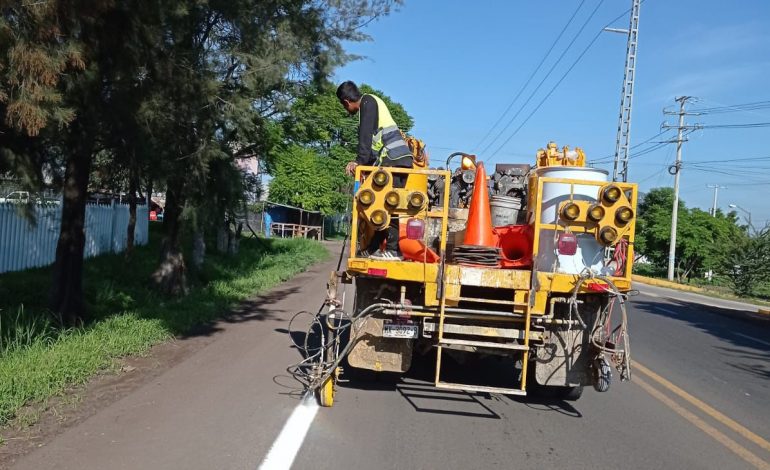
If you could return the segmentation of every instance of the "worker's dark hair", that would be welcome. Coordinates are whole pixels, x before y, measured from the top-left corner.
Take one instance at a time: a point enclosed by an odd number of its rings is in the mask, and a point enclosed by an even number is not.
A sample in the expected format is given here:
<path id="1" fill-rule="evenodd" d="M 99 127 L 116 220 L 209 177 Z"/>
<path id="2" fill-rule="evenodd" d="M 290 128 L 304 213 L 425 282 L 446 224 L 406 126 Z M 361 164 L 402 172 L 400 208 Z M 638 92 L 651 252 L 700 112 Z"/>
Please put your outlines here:
<path id="1" fill-rule="evenodd" d="M 336 92 L 337 96 L 340 101 L 346 100 L 351 102 L 355 102 L 361 99 L 362 95 L 359 89 L 354 82 L 350 81 L 345 81 L 338 87 Z"/>

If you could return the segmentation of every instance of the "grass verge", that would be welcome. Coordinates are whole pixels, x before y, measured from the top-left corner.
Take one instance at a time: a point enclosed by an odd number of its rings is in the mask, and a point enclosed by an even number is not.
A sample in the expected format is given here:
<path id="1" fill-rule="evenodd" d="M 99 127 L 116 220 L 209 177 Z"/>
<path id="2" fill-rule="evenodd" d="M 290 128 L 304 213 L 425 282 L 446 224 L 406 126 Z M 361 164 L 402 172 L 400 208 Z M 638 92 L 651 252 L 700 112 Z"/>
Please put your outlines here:
<path id="1" fill-rule="evenodd" d="M 110 367 L 118 357 L 145 352 L 154 344 L 187 332 L 195 326 L 219 317 L 233 304 L 269 289 L 329 255 L 320 243 L 302 239 L 282 240 L 243 239 L 237 257 L 209 255 L 201 271 L 192 274 L 192 292 L 184 298 L 172 299 L 160 295 L 150 288 L 149 278 L 158 261 L 158 235 L 151 233 L 151 245 L 138 248 L 129 262 L 121 255 L 109 255 L 87 260 L 85 264 L 84 291 L 92 321 L 85 327 L 63 331 L 54 326 L 45 307 L 46 293 L 52 276 L 50 267 L 0 275 L 0 408 L 0 424 L 7 423 L 24 404 L 52 397 L 69 387 L 86 381 L 97 372 Z"/>

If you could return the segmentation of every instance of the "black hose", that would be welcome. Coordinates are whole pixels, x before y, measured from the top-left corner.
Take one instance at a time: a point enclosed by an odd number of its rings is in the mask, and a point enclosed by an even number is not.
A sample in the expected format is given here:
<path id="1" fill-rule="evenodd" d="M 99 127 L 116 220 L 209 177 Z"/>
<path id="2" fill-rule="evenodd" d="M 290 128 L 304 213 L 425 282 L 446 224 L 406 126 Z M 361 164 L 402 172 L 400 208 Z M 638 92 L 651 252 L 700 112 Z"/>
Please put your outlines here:
<path id="1" fill-rule="evenodd" d="M 456 152 L 449 155 L 446 161 L 446 168 L 449 172 L 450 168 L 450 163 L 453 158 L 459 155 L 466 156 L 473 156 L 470 154 L 468 154 L 464 152 Z"/>

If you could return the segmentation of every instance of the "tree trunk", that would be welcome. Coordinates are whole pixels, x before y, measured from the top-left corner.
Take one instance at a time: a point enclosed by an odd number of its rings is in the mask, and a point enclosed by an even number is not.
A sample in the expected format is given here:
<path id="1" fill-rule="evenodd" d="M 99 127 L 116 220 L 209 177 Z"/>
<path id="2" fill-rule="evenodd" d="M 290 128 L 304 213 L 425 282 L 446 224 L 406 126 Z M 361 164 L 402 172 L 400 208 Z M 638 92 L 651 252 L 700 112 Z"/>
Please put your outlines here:
<path id="1" fill-rule="evenodd" d="M 67 161 L 63 189 L 61 227 L 56 251 L 49 305 L 52 312 L 57 315 L 65 326 L 75 326 L 83 324 L 87 319 L 84 306 L 82 284 L 87 194 L 92 152 L 92 142 L 87 132 L 77 132 L 73 129 L 73 138 L 79 140 L 73 147 Z M 73 128 L 81 126 L 73 122 Z"/>
<path id="2" fill-rule="evenodd" d="M 223 254 L 227 254 L 229 250 L 230 232 L 230 225 L 229 221 L 226 217 L 217 227 L 217 251 Z"/>
<path id="3" fill-rule="evenodd" d="M 169 182 L 166 194 L 166 204 L 163 223 L 165 234 L 162 246 L 160 265 L 152 275 L 152 279 L 160 291 L 169 295 L 182 295 L 188 293 L 187 285 L 186 268 L 180 242 L 181 214 L 182 202 L 179 198 L 182 184 L 178 182 Z"/>
<path id="4" fill-rule="evenodd" d="M 134 165 L 132 165 L 129 184 L 129 216 L 127 230 L 126 258 L 130 258 L 133 253 L 135 241 L 135 230 L 137 218 L 136 211 L 137 213 L 137 199 L 136 194 L 137 192 L 139 179 Z"/>
<path id="5" fill-rule="evenodd" d="M 205 259 L 205 255 L 206 247 L 203 230 L 199 228 L 194 231 L 193 235 L 193 239 L 192 262 L 196 269 L 201 269 L 203 265 Z"/>

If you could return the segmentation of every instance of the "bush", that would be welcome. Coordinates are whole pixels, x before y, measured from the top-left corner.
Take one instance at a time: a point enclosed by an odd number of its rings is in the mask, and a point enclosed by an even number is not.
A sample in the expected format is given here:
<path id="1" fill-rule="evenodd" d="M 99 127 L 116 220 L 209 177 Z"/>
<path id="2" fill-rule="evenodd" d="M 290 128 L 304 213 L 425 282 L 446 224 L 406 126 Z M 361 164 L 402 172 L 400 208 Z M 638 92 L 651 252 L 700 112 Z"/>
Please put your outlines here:
<path id="1" fill-rule="evenodd" d="M 725 270 L 732 284 L 733 289 L 736 294 L 744 296 L 752 295 L 770 278 L 770 230 L 767 229 L 752 237 L 741 240 L 737 240 L 728 253 Z"/>

